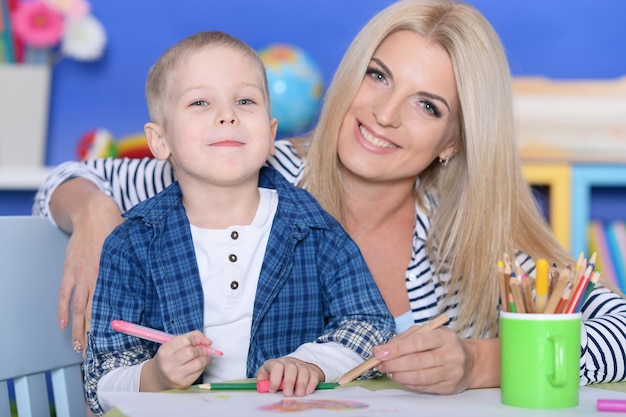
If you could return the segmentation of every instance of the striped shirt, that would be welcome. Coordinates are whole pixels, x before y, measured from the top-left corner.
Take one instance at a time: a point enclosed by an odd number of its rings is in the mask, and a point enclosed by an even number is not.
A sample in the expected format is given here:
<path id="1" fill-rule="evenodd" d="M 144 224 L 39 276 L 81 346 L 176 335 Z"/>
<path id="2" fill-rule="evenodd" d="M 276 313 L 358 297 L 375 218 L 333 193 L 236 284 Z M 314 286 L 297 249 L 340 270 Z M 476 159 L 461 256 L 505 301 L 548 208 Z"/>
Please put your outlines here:
<path id="1" fill-rule="evenodd" d="M 154 195 L 174 181 L 175 177 L 170 165 L 166 162 L 153 159 L 113 159 L 109 158 L 83 162 L 68 162 L 59 166 L 48 178 L 35 197 L 33 214 L 51 218 L 49 210 L 49 199 L 56 187 L 68 178 L 79 177 L 88 178 L 99 186 L 101 190 L 112 196 L 124 212 L 141 201 Z M 602 286 L 596 286 L 583 306 L 583 328 L 581 336 L 581 360 L 580 369 L 581 385 L 594 383 L 626 380 L 626 299 Z M 445 284 L 450 277 L 445 274 L 435 274 L 433 266 L 427 256 L 426 241 L 430 227 L 430 219 L 416 203 L 416 219 L 412 242 L 412 256 L 405 275 L 406 284 L 413 320 L 416 324 L 424 323 L 444 311 L 451 317 L 449 326 L 454 328 L 457 320 L 459 302 L 461 295 L 455 294 L 446 302 L 447 288 Z M 268 159 L 267 164 L 275 168 L 290 182 L 297 185 L 301 182 L 305 162 L 297 153 L 289 141 L 279 139 L 276 143 L 276 153 Z M 530 276 L 534 276 L 534 260 L 522 253 L 518 253 L 516 258 L 522 269 Z M 470 327 L 459 337 L 472 337 L 474 330 Z M 428 200 L 433 203 L 432 196 L 427 196 Z"/>

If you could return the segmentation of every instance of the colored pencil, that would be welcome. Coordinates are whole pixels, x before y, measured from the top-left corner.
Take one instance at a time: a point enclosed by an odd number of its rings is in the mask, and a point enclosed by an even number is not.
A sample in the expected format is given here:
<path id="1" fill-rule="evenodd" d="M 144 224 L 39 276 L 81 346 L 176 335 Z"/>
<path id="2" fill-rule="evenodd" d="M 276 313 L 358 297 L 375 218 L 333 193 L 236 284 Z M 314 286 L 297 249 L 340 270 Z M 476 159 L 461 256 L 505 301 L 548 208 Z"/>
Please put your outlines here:
<path id="1" fill-rule="evenodd" d="M 523 300 L 526 313 L 532 313 L 539 312 L 535 310 L 535 304 L 533 301 L 532 286 L 529 278 L 524 277 L 521 284 L 522 288 Z"/>
<path id="2" fill-rule="evenodd" d="M 526 313 L 534 313 L 534 306 L 532 290 L 532 285 L 530 280 L 521 268 L 518 262 L 516 260 L 515 265 L 515 271 L 516 275 L 519 279 L 521 287 L 522 295 L 522 300 L 524 304 L 524 309 Z"/>
<path id="3" fill-rule="evenodd" d="M 545 259 L 538 259 L 536 263 L 536 268 L 535 291 L 536 296 L 535 303 L 535 311 L 539 313 L 543 313 L 545 309 L 547 303 L 550 283 L 549 276 L 549 262 Z"/>
<path id="4" fill-rule="evenodd" d="M 13 50 L 13 38 L 11 33 L 10 10 L 9 5 L 7 0 L 0 0 L 0 54 L 1 52 L 0 62 L 4 62 L 11 63 L 15 62 L 15 58 Z"/>
<path id="5" fill-rule="evenodd" d="M 343 385 L 353 380 L 361 375 L 365 372 L 373 368 L 382 362 L 382 361 L 374 357 L 372 357 L 344 374 L 338 381 L 338 385 Z M 414 325 L 408 330 L 396 336 L 403 339 L 411 335 L 425 331 L 432 330 L 444 325 L 449 321 L 449 317 L 444 312 L 427 323 L 421 326 Z"/>
<path id="6" fill-rule="evenodd" d="M 593 252 L 591 257 L 590 258 L 588 262 L 588 265 L 591 265 L 592 272 L 595 268 L 596 264 L 597 253 L 595 252 Z"/>
<path id="7" fill-rule="evenodd" d="M 559 271 L 558 271 L 556 263 L 553 263 L 550 268 L 549 277 L 550 277 L 550 281 L 549 289 L 548 298 L 551 296 L 554 285 L 558 282 L 560 275 Z"/>
<path id="8" fill-rule="evenodd" d="M 572 280 L 572 287 L 575 289 L 578 285 L 578 283 L 584 273 L 585 270 L 587 266 L 587 261 L 584 256 L 584 252 L 581 252 L 577 261 L 574 273 L 574 276 Z"/>
<path id="9" fill-rule="evenodd" d="M 263 393 L 269 392 L 269 388 L 270 380 L 263 380 L 265 381 L 251 382 L 244 382 L 240 383 L 234 382 L 224 382 L 200 384 L 195 386 L 197 389 L 216 391 L 255 391 Z M 322 390 L 333 389 L 338 385 L 334 383 L 320 383 L 316 386 L 316 390 Z M 279 390 L 283 390 L 283 382 L 280 383 Z"/>
<path id="10" fill-rule="evenodd" d="M 554 313 L 557 306 L 562 296 L 565 289 L 570 282 L 571 266 L 568 265 L 559 276 L 559 277 L 555 284 L 552 285 L 552 290 L 545 307 L 543 313 L 550 314 Z"/>
<path id="11" fill-rule="evenodd" d="M 587 268 L 574 288 L 573 292 L 565 311 L 566 314 L 570 314 L 574 313 L 577 306 L 584 292 L 586 287 L 590 280 L 592 271 L 592 267 L 590 264 Z"/>
<path id="12" fill-rule="evenodd" d="M 590 294 L 593 290 L 597 284 L 598 281 L 600 277 L 600 273 L 601 272 L 598 271 L 594 272 L 591 279 L 586 288 L 582 298 L 578 305 L 576 309 L 576 311 L 580 311 Z"/>
<path id="13" fill-rule="evenodd" d="M 622 413 L 626 412 L 626 400 L 614 399 L 598 399 L 596 405 L 598 411 L 615 412 Z"/>
<path id="14" fill-rule="evenodd" d="M 17 36 L 12 36 L 13 46 L 13 54 L 14 62 L 19 63 L 23 63 L 23 56 L 24 42 Z M 20 0 L 7 0 L 9 11 L 11 13 L 16 11 L 20 4 Z"/>
<path id="15" fill-rule="evenodd" d="M 504 263 L 500 260 L 498 260 L 498 278 L 500 295 L 501 309 L 506 312 L 509 311 L 508 303 L 507 288 L 505 279 L 504 268 Z"/>
<path id="16" fill-rule="evenodd" d="M 555 309 L 554 310 L 554 314 L 561 314 L 565 308 L 570 298 L 571 294 L 571 288 L 568 288 L 560 299 Z"/>
<path id="17" fill-rule="evenodd" d="M 509 311 L 515 313 L 517 312 L 514 301 L 512 293 L 509 292 L 508 295 L 509 307 Z"/>
<path id="18" fill-rule="evenodd" d="M 526 311 L 523 298 L 522 293 L 520 286 L 521 285 L 519 281 L 513 272 L 511 274 L 510 281 L 511 293 L 512 293 L 515 306 L 517 313 L 526 313 Z"/>
<path id="19" fill-rule="evenodd" d="M 113 320 L 110 324 L 111 328 L 116 331 L 125 334 L 161 344 L 168 342 L 174 338 L 175 336 L 159 330 L 121 320 Z M 197 345 L 203 348 L 211 355 L 223 356 L 223 352 L 206 345 Z"/>
<path id="20" fill-rule="evenodd" d="M 504 253 L 504 263 L 505 283 L 507 295 L 511 292 L 510 283 L 510 276 L 512 271 L 511 268 L 511 263 L 508 254 Z"/>

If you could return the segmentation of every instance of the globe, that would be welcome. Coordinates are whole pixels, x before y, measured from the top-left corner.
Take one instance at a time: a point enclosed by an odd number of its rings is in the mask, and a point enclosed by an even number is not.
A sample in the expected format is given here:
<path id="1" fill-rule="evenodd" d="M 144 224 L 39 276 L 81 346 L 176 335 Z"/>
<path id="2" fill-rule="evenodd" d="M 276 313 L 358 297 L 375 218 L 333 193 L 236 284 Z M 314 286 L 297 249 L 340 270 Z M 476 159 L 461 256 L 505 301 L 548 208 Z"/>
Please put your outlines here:
<path id="1" fill-rule="evenodd" d="M 271 115 L 278 120 L 278 137 L 295 136 L 300 134 L 311 128 L 319 109 L 324 88 L 322 74 L 319 68 L 312 58 L 304 51 L 296 46 L 285 44 L 273 44 L 259 51 L 259 55 L 266 68 L 271 104 Z"/>

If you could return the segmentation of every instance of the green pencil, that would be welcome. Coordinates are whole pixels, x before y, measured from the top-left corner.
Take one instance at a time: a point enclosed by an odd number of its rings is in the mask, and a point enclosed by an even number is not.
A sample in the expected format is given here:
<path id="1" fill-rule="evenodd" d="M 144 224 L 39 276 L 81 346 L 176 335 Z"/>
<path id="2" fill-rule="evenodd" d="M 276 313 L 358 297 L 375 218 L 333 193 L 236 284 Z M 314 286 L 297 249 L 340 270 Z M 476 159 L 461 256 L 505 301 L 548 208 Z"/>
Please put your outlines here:
<path id="1" fill-rule="evenodd" d="M 269 380 L 264 380 L 266 381 L 235 383 L 224 382 L 201 384 L 195 386 L 195 387 L 202 390 L 221 391 L 248 391 L 269 392 Z M 316 390 L 333 389 L 338 385 L 334 383 L 320 383 L 316 386 Z M 282 390 L 282 382 L 278 389 Z"/>

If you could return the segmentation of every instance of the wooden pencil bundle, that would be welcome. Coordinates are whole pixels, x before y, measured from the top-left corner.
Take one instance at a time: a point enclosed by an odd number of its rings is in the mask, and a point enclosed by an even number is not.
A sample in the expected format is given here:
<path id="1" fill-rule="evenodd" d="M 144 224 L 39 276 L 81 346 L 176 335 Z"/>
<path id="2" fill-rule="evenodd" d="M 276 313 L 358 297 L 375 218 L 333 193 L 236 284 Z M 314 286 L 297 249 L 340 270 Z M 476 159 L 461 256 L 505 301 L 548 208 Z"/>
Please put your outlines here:
<path id="1" fill-rule="evenodd" d="M 537 259 L 535 279 L 527 276 L 516 261 L 514 270 L 509 257 L 505 252 L 504 256 L 505 262 L 498 261 L 498 281 L 502 310 L 519 313 L 570 314 L 580 311 L 589 295 L 597 283 L 601 272 L 595 271 L 596 253 L 593 253 L 588 262 L 582 252 L 577 261 L 575 270 L 569 265 L 558 272 L 554 263 L 550 268 L 548 261 L 544 259 Z"/>

